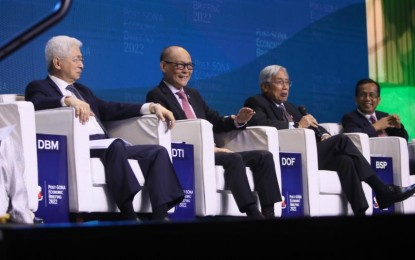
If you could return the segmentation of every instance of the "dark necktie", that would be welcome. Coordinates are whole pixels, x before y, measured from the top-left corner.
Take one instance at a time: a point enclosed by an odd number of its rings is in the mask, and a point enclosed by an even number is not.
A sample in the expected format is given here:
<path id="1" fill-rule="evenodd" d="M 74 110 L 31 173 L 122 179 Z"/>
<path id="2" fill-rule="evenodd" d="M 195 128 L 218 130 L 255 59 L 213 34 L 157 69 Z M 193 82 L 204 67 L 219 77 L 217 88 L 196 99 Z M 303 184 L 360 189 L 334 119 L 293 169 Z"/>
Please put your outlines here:
<path id="1" fill-rule="evenodd" d="M 79 99 L 83 101 L 85 101 L 84 99 L 76 88 L 72 85 L 68 85 L 66 88 L 66 90 L 70 91 L 72 93 Z"/>
<path id="2" fill-rule="evenodd" d="M 376 121 L 376 118 L 372 115 L 371 114 L 370 119 L 370 120 L 373 125 Z"/>
<path id="3" fill-rule="evenodd" d="M 186 98 L 184 91 L 179 91 L 174 94 L 177 94 L 182 101 L 182 107 L 184 112 L 185 112 L 187 119 L 194 119 L 196 118 L 193 112 L 192 111 L 190 106 Z"/>
<path id="4" fill-rule="evenodd" d="M 92 140 L 97 139 L 102 139 L 107 138 L 110 136 L 109 134 L 101 122 L 98 117 L 95 116 L 95 118 L 97 122 L 98 123 L 105 134 L 105 136 L 98 135 L 90 136 L 91 141 Z M 66 90 L 67 90 L 74 94 L 78 99 L 83 101 L 86 102 L 85 100 L 76 88 L 72 85 L 68 85 L 66 88 Z"/>
<path id="5" fill-rule="evenodd" d="M 292 122 L 293 122 L 293 119 L 291 115 L 286 111 L 285 107 L 281 102 L 281 105 L 279 105 L 279 108 L 281 108 L 283 112 L 283 114 L 285 121 Z"/>
<path id="6" fill-rule="evenodd" d="M 371 123 L 373 124 L 377 122 L 376 118 L 372 115 L 371 114 L 370 119 Z M 386 136 L 385 132 L 381 130 L 382 131 L 377 131 L 377 135 L 380 137 L 382 136 Z"/>

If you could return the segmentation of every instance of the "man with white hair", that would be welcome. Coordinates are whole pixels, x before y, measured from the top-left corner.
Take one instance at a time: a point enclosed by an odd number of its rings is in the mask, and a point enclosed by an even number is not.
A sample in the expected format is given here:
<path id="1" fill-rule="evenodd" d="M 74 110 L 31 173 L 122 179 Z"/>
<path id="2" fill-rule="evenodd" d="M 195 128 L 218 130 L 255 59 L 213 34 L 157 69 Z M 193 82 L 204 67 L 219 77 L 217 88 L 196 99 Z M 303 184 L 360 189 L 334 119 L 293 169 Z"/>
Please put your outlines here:
<path id="1" fill-rule="evenodd" d="M 347 198 L 355 215 L 363 216 L 368 208 L 368 204 L 366 200 L 361 182 L 364 181 L 371 187 L 376 194 L 377 200 L 381 209 L 387 208 L 393 203 L 407 199 L 415 193 L 415 185 L 407 187 L 401 187 L 393 185 L 387 185 L 380 179 L 367 161 L 349 138 L 342 134 L 331 136 L 323 127 L 319 126 L 317 121 L 312 114 L 302 112 L 292 103 L 288 102 L 288 98 L 292 83 L 289 77 L 287 69 L 278 65 L 270 65 L 261 70 L 259 78 L 259 82 L 261 94 L 250 97 L 245 101 L 244 106 L 252 108 L 255 113 L 247 125 L 258 126 L 272 126 L 278 129 L 303 128 L 309 128 L 315 131 L 317 143 L 318 161 L 319 169 L 337 171 L 343 191 Z"/>

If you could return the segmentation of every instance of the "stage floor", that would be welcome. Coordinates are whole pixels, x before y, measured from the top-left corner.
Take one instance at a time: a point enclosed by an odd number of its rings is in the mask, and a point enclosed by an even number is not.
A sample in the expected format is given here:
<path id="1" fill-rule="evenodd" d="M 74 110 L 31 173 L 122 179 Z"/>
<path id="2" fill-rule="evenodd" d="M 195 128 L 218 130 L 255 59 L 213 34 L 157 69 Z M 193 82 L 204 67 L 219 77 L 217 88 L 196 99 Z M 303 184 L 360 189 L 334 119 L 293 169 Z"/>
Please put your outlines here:
<path id="1" fill-rule="evenodd" d="M 327 259 L 353 257 L 392 257 L 411 253 L 411 249 L 415 247 L 415 242 L 412 236 L 415 230 L 415 215 L 385 215 L 365 217 L 333 217 L 257 220 L 253 220 L 243 217 L 209 217 L 166 223 L 151 221 L 136 223 L 125 221 L 91 221 L 80 223 L 44 224 L 30 225 L 5 224 L 0 226 L 0 259 L 21 259 L 26 256 L 30 259 L 83 259 L 92 256 L 94 260 L 98 257 L 110 258 L 114 254 L 118 260 L 123 256 L 131 258 L 146 256 L 151 259 L 165 257 L 184 257 L 212 259 L 254 256 L 255 258 L 269 256 L 278 256 L 282 259 L 301 259 L 305 257 L 313 259 Z"/>

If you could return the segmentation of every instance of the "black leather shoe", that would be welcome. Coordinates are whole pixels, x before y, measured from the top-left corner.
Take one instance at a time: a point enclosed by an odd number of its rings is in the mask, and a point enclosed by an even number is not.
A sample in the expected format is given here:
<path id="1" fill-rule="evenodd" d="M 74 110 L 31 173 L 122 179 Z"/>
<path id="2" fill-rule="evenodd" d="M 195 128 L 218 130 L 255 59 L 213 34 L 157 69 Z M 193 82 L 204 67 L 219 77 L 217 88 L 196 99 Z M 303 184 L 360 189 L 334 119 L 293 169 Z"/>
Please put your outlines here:
<path id="1" fill-rule="evenodd" d="M 407 187 L 399 187 L 401 186 L 391 185 L 387 186 L 387 191 L 384 193 L 375 195 L 380 209 L 383 209 L 388 207 L 393 203 L 399 202 L 404 200 L 412 196 L 415 192 L 415 184 L 412 185 Z"/>

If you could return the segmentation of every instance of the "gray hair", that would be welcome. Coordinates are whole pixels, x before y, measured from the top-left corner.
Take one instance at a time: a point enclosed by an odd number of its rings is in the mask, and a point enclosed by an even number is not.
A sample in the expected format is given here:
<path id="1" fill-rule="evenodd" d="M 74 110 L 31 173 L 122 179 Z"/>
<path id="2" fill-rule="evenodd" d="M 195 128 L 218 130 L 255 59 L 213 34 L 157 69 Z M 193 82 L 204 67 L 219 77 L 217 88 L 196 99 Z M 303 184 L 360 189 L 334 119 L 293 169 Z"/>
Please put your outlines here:
<path id="1" fill-rule="evenodd" d="M 60 36 L 56 36 L 51 38 L 47 43 L 45 49 L 45 56 L 47 67 L 48 72 L 52 71 L 53 65 L 53 58 L 56 57 L 67 57 L 71 47 L 74 46 L 81 48 L 82 44 L 82 42 L 75 38 L 67 36 L 61 35 Z"/>
<path id="2" fill-rule="evenodd" d="M 264 83 L 270 82 L 271 78 L 281 70 L 281 69 L 285 71 L 287 74 L 288 76 L 288 72 L 286 68 L 279 65 L 270 65 L 261 70 L 259 77 L 259 84 L 260 86 Z"/>

